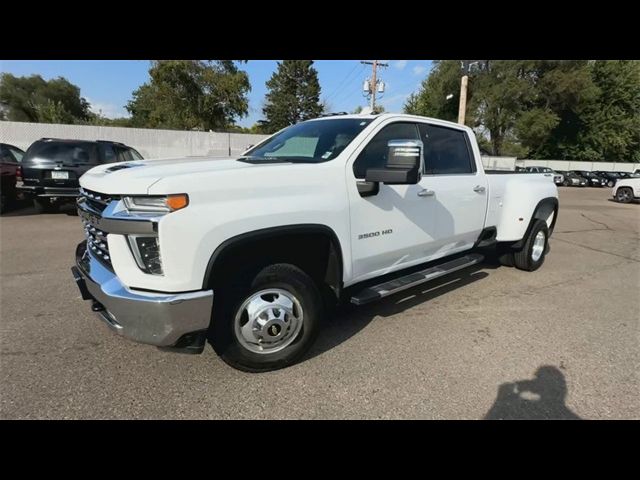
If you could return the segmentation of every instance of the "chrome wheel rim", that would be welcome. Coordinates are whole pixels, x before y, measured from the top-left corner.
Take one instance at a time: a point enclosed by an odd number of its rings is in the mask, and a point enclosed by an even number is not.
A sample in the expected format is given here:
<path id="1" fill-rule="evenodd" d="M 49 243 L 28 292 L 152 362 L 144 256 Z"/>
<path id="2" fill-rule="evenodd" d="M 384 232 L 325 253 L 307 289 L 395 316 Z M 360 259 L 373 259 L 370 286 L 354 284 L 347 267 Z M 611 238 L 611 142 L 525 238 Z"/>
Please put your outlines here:
<path id="1" fill-rule="evenodd" d="M 536 235 L 534 239 L 531 256 L 532 260 L 536 262 L 540 259 L 543 253 L 545 245 L 546 236 L 544 231 L 539 231 Z"/>
<path id="2" fill-rule="evenodd" d="M 628 200 L 630 196 L 630 194 L 628 190 L 626 189 L 621 189 L 619 192 L 619 198 L 622 200 Z"/>
<path id="3" fill-rule="evenodd" d="M 302 329 L 304 316 L 300 302 L 292 293 L 282 289 L 266 289 L 251 294 L 242 304 L 236 313 L 234 320 L 234 329 L 237 340 L 245 348 L 253 353 L 264 354 L 271 354 L 282 350 L 290 345 L 298 336 Z"/>

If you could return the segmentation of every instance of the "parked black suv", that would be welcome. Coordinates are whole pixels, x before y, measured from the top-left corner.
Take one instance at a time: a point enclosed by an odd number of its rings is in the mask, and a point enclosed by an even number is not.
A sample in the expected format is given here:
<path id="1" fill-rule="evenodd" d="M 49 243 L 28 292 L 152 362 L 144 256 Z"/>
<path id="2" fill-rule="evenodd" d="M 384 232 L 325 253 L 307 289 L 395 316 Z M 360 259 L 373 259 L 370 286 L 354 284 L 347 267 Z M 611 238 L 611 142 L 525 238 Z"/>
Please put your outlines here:
<path id="1" fill-rule="evenodd" d="M 27 151 L 21 163 L 21 171 L 22 183 L 18 180 L 17 189 L 26 196 L 33 198 L 36 209 L 40 212 L 53 211 L 64 201 L 74 201 L 79 191 L 79 179 L 82 174 L 93 167 L 100 164 L 144 159 L 135 149 L 118 142 L 74 140 L 43 138 L 33 143 Z"/>

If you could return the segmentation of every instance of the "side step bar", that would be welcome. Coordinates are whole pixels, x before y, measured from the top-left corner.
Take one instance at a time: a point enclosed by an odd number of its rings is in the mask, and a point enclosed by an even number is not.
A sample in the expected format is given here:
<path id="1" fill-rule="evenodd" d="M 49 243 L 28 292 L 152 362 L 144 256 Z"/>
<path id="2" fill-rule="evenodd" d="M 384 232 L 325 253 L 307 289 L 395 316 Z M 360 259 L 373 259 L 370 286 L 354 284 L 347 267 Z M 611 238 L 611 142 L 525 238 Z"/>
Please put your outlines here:
<path id="1" fill-rule="evenodd" d="M 388 296 L 453 272 L 481 262 L 485 256 L 473 253 L 429 268 L 424 270 L 412 273 L 405 276 L 390 280 L 381 284 L 366 288 L 359 292 L 351 298 L 351 303 L 358 305 L 362 305 Z"/>

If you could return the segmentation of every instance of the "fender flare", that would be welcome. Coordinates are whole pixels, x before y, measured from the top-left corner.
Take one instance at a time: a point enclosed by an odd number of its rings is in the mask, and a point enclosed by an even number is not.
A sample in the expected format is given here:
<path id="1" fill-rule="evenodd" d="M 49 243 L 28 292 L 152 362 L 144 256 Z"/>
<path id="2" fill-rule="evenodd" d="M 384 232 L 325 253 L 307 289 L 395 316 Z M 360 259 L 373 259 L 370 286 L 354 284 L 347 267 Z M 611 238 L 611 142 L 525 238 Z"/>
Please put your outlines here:
<path id="1" fill-rule="evenodd" d="M 551 224 L 549 227 L 549 237 L 552 234 L 558 217 L 559 205 L 558 199 L 555 197 L 546 197 L 539 201 L 534 209 L 528 226 L 521 240 L 518 241 L 511 245 L 512 248 L 517 249 L 522 248 L 532 229 L 534 224 L 538 220 L 546 220 L 551 212 L 555 213 Z"/>
<path id="2" fill-rule="evenodd" d="M 240 246 L 261 239 L 291 234 L 320 234 L 328 237 L 330 242 L 330 246 L 336 257 L 336 264 L 335 281 L 336 295 L 340 293 L 343 287 L 343 256 L 340 242 L 337 235 L 333 229 L 323 224 L 292 224 L 249 231 L 229 238 L 222 242 L 213 252 L 208 262 L 202 285 L 203 289 L 209 288 L 208 286 L 213 278 L 216 261 L 221 258 L 222 254 L 230 248 Z"/>

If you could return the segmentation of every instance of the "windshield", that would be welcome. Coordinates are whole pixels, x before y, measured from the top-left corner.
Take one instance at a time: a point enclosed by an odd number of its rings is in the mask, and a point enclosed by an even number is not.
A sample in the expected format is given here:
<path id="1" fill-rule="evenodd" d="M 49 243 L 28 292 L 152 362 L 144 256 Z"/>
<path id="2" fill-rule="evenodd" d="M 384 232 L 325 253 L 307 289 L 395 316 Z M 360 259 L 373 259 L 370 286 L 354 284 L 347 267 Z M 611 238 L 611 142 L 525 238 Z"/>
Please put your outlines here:
<path id="1" fill-rule="evenodd" d="M 327 120 L 309 121 L 300 123 L 287 128 L 269 139 L 265 142 L 249 150 L 243 155 L 242 160 L 257 161 L 281 160 L 282 161 L 318 163 L 335 159 L 371 121 L 370 119 L 344 118 Z"/>

